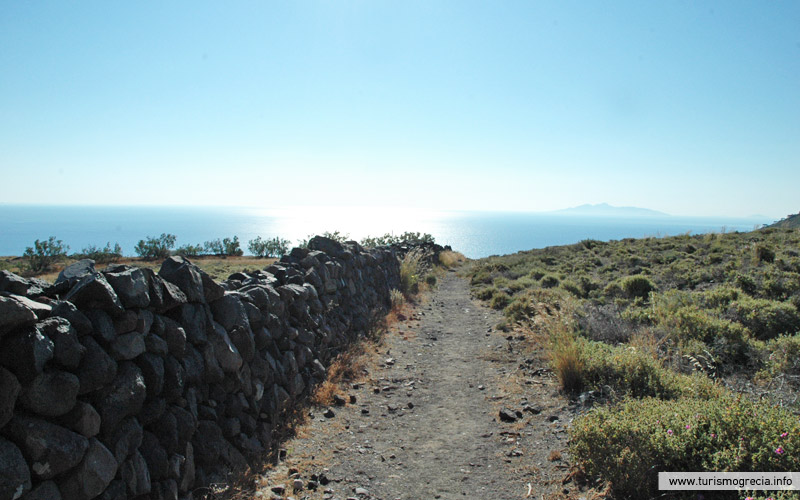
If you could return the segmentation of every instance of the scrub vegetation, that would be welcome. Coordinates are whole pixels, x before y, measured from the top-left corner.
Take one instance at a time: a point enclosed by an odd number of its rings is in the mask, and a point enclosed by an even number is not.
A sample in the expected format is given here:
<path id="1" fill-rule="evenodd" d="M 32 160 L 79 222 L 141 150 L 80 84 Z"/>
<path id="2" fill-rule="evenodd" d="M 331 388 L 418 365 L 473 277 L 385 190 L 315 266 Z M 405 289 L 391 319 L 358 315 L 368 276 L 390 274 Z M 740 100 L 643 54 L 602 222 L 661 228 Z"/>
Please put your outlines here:
<path id="1" fill-rule="evenodd" d="M 476 261 L 469 272 L 474 296 L 503 311 L 506 320 L 499 327 L 547 332 L 550 365 L 566 395 L 578 401 L 595 401 L 594 407 L 573 421 L 569 447 L 575 463 L 587 479 L 607 484 L 618 498 L 656 496 L 658 471 L 800 471 L 800 425 L 797 418 L 800 383 L 800 229 L 766 228 L 747 233 L 717 233 L 603 242 L 592 240 Z"/>

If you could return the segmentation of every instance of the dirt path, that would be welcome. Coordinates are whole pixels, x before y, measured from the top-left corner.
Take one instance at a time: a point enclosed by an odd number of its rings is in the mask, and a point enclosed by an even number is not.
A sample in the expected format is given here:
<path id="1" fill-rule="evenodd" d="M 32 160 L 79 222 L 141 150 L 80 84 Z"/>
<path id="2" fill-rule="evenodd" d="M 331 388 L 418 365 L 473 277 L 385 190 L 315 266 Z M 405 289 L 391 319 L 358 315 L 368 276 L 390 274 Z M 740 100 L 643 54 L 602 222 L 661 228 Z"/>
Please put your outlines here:
<path id="1" fill-rule="evenodd" d="M 561 484 L 566 474 L 566 427 L 572 415 L 557 391 L 553 379 L 524 337 L 493 331 L 501 315 L 471 300 L 468 283 L 451 271 L 441 280 L 425 304 L 419 305 L 409 319 L 394 325 L 386 335 L 376 363 L 365 383 L 345 388 L 346 406 L 332 407 L 333 415 L 324 416 L 325 408 L 312 409 L 313 416 L 298 437 L 286 443 L 287 457 L 266 478 L 261 498 L 336 499 L 358 498 L 391 499 L 446 499 L 469 498 L 505 499 L 561 497 L 570 486 Z M 504 408 L 509 415 L 505 422 L 499 415 Z M 286 486 L 283 495 L 273 486 Z"/>

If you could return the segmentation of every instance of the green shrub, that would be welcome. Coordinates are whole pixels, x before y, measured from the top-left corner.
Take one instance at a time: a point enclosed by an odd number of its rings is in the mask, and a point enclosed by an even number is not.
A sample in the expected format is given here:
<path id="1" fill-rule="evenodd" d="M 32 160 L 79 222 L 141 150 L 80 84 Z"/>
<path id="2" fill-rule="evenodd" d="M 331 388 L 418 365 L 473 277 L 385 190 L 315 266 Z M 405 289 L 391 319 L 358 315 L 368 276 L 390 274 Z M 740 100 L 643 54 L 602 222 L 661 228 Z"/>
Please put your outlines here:
<path id="1" fill-rule="evenodd" d="M 544 288 L 552 288 L 558 286 L 560 281 L 558 277 L 552 274 L 547 274 L 541 278 L 540 285 Z"/>
<path id="2" fill-rule="evenodd" d="M 205 252 L 203 245 L 198 244 L 198 245 L 187 244 L 177 248 L 175 251 L 175 254 L 185 257 L 197 257 L 203 255 Z"/>
<path id="3" fill-rule="evenodd" d="M 652 281 L 646 277 L 641 275 L 637 275 L 633 276 L 628 276 L 622 279 L 620 285 L 623 292 L 630 298 L 641 298 L 646 300 L 651 292 L 656 290 L 656 288 Z"/>
<path id="4" fill-rule="evenodd" d="M 546 271 L 542 269 L 537 267 L 530 271 L 528 275 L 535 280 L 540 280 L 546 275 Z"/>
<path id="5" fill-rule="evenodd" d="M 756 257 L 758 261 L 770 263 L 774 262 L 776 255 L 774 250 L 768 246 L 760 244 L 755 247 Z"/>
<path id="6" fill-rule="evenodd" d="M 248 242 L 248 249 L 254 256 L 262 258 L 265 257 L 280 257 L 287 253 L 289 249 L 290 241 L 276 237 L 269 239 L 262 239 L 260 236 Z"/>
<path id="7" fill-rule="evenodd" d="M 687 397 L 671 401 L 649 398 L 641 400 L 627 400 L 617 406 L 598 408 L 577 419 L 571 428 L 570 451 L 575 462 L 591 478 L 600 478 L 611 485 L 616 498 L 654 498 L 657 494 L 657 472 L 662 471 L 730 471 L 751 472 L 800 470 L 800 426 L 796 417 L 788 410 L 729 396 L 720 396 L 709 400 Z"/>
<path id="8" fill-rule="evenodd" d="M 775 301 L 764 299 L 756 299 L 748 297 L 743 297 L 730 305 L 730 313 L 736 320 L 745 325 L 756 338 L 766 340 L 784 334 L 793 334 L 800 331 L 800 314 L 795 306 L 789 303 Z"/>
<path id="9" fill-rule="evenodd" d="M 493 295 L 497 292 L 497 288 L 492 286 L 493 287 L 478 288 L 474 293 L 476 298 L 480 300 L 486 301 L 491 299 Z"/>
<path id="10" fill-rule="evenodd" d="M 377 237 L 367 236 L 360 241 L 361 245 L 368 248 L 372 248 L 376 247 L 402 243 L 435 243 L 435 239 L 431 234 L 416 232 L 405 232 L 399 235 L 395 235 L 388 233 Z"/>
<path id="11" fill-rule="evenodd" d="M 505 291 L 499 291 L 492 295 L 492 298 L 490 302 L 490 307 L 497 310 L 501 310 L 511 303 L 511 298 Z"/>
<path id="12" fill-rule="evenodd" d="M 94 260 L 95 262 L 99 264 L 115 262 L 122 258 L 122 251 L 121 247 L 117 242 L 112 249 L 109 241 L 105 247 L 101 248 L 94 245 L 90 245 L 84 248 L 80 253 L 74 256 L 81 259 L 86 258 Z"/>
<path id="13" fill-rule="evenodd" d="M 147 260 L 150 259 L 165 258 L 169 257 L 171 250 L 174 246 L 176 240 L 176 236 L 171 234 L 163 233 L 158 237 L 148 237 L 144 240 L 140 240 L 134 248 L 135 252 L 142 258 Z"/>
<path id="14" fill-rule="evenodd" d="M 528 321 L 532 319 L 536 313 L 535 306 L 534 308 L 535 301 L 532 293 L 529 291 L 514 297 L 512 302 L 507 306 L 505 308 L 504 313 L 509 320 L 516 322 Z"/>
<path id="15" fill-rule="evenodd" d="M 765 372 L 771 376 L 776 376 L 781 374 L 800 375 L 800 334 L 789 336 L 780 336 L 767 342 L 764 349 L 768 354 L 764 362 L 765 368 Z"/>
<path id="16" fill-rule="evenodd" d="M 210 254 L 223 257 L 228 256 L 239 256 L 244 255 L 239 243 L 238 236 L 233 236 L 233 238 L 226 238 L 207 241 L 204 244 L 205 251 Z"/>
<path id="17" fill-rule="evenodd" d="M 436 276 L 432 274 L 428 274 L 425 278 L 425 282 L 428 286 L 432 287 L 436 285 L 437 281 L 437 280 Z"/>
<path id="18" fill-rule="evenodd" d="M 30 270 L 37 273 L 48 270 L 52 264 L 66 257 L 69 246 L 64 244 L 62 240 L 56 240 L 55 236 L 50 236 L 47 240 L 41 241 L 36 239 L 33 247 L 27 247 L 23 255 L 27 259 Z"/>

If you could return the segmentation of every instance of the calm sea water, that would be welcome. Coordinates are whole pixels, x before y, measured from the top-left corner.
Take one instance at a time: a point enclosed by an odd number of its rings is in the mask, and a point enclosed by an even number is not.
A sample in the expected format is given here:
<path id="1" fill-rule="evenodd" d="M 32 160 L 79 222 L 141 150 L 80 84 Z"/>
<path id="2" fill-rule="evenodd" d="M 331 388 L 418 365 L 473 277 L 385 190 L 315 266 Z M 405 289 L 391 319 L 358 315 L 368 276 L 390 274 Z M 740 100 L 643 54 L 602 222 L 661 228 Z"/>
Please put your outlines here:
<path id="1" fill-rule="evenodd" d="M 724 231 L 748 231 L 773 220 L 750 218 L 656 217 L 593 217 L 527 213 L 420 211 L 371 207 L 349 208 L 288 208 L 282 209 L 167 207 L 108 207 L 0 205 L 0 255 L 20 255 L 36 240 L 55 236 L 70 246 L 70 252 L 79 251 L 89 245 L 103 246 L 108 242 L 121 244 L 125 255 L 134 255 L 134 245 L 141 239 L 166 233 L 176 234 L 178 245 L 203 243 L 208 240 L 237 235 L 246 253 L 247 242 L 257 236 L 268 237 L 279 236 L 295 243 L 311 234 L 337 230 L 357 240 L 369 235 L 415 231 L 431 233 L 440 244 L 448 244 L 471 258 L 513 253 L 534 248 L 574 243 L 587 238 L 602 240 Z"/>

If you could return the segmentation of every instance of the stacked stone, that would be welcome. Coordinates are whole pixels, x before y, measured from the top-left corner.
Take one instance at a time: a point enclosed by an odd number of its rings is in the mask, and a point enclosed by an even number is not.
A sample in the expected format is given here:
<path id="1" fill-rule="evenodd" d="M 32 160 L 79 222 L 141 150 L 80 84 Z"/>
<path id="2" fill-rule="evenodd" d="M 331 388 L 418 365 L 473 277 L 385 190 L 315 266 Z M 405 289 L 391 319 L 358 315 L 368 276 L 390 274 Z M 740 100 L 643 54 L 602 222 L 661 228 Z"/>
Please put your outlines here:
<path id="1" fill-rule="evenodd" d="M 375 315 L 390 306 L 389 291 L 399 285 L 398 257 L 405 251 L 396 247 L 366 250 L 353 242 L 343 244 L 316 236 L 306 249 L 297 248 L 266 270 L 235 274 L 220 284 L 181 256 L 165 260 L 159 272 L 116 264 L 98 272 L 90 259 L 65 268 L 54 285 L 38 280 L 27 280 L 8 272 L 0 273 L 0 499 L 188 499 L 194 488 L 225 480 L 229 471 L 243 468 L 273 448 L 273 430 L 284 424 L 288 411 L 325 377 L 329 361 L 367 330 Z"/>

